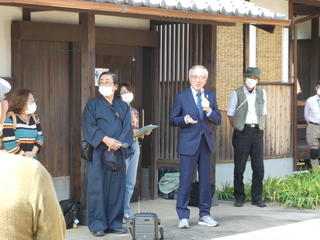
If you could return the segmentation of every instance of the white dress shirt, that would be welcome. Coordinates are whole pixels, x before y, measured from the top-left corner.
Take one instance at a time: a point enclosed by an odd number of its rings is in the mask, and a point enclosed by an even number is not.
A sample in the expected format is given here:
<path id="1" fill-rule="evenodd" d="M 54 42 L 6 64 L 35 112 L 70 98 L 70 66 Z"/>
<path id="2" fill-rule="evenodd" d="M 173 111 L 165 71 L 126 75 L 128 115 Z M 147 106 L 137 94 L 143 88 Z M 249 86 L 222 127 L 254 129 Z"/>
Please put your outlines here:
<path id="1" fill-rule="evenodd" d="M 248 112 L 246 117 L 245 124 L 258 124 L 258 119 L 256 113 L 255 101 L 256 99 L 256 89 L 255 87 L 251 93 L 250 93 L 245 86 L 243 86 L 244 94 L 246 95 L 248 106 Z M 237 103 L 238 103 L 237 94 L 235 90 L 233 90 L 230 95 L 228 106 L 227 115 L 229 116 L 233 116 L 235 115 Z M 264 89 L 262 89 L 263 93 L 264 104 L 263 109 L 263 116 L 267 115 L 267 100 L 266 93 Z"/>
<path id="2" fill-rule="evenodd" d="M 314 96 L 309 97 L 306 102 L 306 104 L 304 110 L 304 115 L 305 119 L 309 124 L 310 120 L 311 122 L 320 124 L 320 99 L 318 95 L 314 95 Z"/>
<path id="3" fill-rule="evenodd" d="M 196 104 L 197 106 L 197 97 L 198 91 L 196 91 L 192 86 L 190 87 Z M 210 112 L 206 112 L 204 113 L 208 116 L 206 117 L 209 117 L 212 111 L 211 107 L 209 111 Z"/>

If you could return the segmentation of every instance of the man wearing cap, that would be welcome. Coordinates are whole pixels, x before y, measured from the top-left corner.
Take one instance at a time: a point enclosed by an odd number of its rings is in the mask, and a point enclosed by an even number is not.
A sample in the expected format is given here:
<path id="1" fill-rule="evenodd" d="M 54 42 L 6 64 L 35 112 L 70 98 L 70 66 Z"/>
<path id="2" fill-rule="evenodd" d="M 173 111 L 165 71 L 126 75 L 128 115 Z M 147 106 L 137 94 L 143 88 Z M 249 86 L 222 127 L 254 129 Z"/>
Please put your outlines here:
<path id="1" fill-rule="evenodd" d="M 243 73 L 245 85 L 232 91 L 230 95 L 227 114 L 230 122 L 234 129 L 232 142 L 234 150 L 234 187 L 235 207 L 242 207 L 246 197 L 244 190 L 243 175 L 246 167 L 246 163 L 249 156 L 251 157 L 252 179 L 251 196 L 252 194 L 252 205 L 255 205 L 259 207 L 266 207 L 266 204 L 262 200 L 263 189 L 262 184 L 264 176 L 263 149 L 263 130 L 265 126 L 265 121 L 264 117 L 267 113 L 267 99 L 265 90 L 264 90 L 255 86 L 260 80 L 261 69 L 255 67 L 250 67 Z"/>
<path id="2" fill-rule="evenodd" d="M 11 89 L 11 85 L 5 80 L 1 78 L 0 79 L 0 149 L 2 149 L 2 131 L 4 122 L 8 108 L 8 101 L 3 99 L 6 97 L 5 96 L 5 94 L 9 92 Z"/>
<path id="3" fill-rule="evenodd" d="M 313 169 L 317 168 L 319 165 L 318 159 L 319 155 L 319 151 L 320 129 L 320 80 L 319 80 L 316 85 L 315 89 L 318 93 L 316 95 L 312 96 L 307 99 L 304 111 L 305 120 L 306 120 L 308 124 L 306 132 L 306 137 L 307 141 L 310 146 L 310 162 Z"/>

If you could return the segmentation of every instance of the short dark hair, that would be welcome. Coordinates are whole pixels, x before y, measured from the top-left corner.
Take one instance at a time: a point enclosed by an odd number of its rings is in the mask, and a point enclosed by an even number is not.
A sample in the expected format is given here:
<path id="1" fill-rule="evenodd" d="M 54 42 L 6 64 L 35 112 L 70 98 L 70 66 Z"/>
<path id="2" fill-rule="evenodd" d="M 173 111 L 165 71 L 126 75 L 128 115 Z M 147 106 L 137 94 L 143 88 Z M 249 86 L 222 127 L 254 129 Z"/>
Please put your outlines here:
<path id="1" fill-rule="evenodd" d="M 9 103 L 9 110 L 12 111 L 17 114 L 20 114 L 27 103 L 29 98 L 29 95 L 34 93 L 33 92 L 31 89 L 19 88 L 13 90 L 10 96 Z"/>
<path id="2" fill-rule="evenodd" d="M 108 71 L 104 71 L 106 72 L 103 72 L 100 74 L 98 84 L 100 84 L 100 79 L 102 75 L 111 75 L 113 80 L 113 83 L 116 84 L 118 83 L 118 78 L 116 74 L 112 72 Z"/>
<path id="3" fill-rule="evenodd" d="M 120 83 L 119 85 L 118 83 L 118 88 L 115 93 L 115 95 L 116 97 L 121 99 L 121 94 L 120 96 L 121 89 L 122 87 L 126 87 L 127 89 L 128 90 L 134 92 L 134 89 L 130 84 L 126 83 Z"/>

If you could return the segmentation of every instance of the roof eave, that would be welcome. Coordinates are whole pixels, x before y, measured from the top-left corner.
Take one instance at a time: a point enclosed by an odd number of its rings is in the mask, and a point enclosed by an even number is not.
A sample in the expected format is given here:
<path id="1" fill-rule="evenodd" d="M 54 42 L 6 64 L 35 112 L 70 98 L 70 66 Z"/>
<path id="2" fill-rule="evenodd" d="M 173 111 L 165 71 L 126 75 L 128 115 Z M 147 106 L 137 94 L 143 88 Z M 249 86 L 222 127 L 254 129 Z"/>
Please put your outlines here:
<path id="1" fill-rule="evenodd" d="M 233 15 L 216 14 L 195 12 L 189 11 L 173 10 L 158 8 L 151 8 L 128 5 L 121 5 L 109 3 L 102 3 L 90 1 L 66 0 L 52 0 L 48 1 L 34 0 L 0 0 L 3 5 L 11 5 L 29 8 L 38 8 L 40 7 L 47 10 L 56 10 L 78 12 L 93 12 L 97 14 L 106 14 L 106 12 L 112 13 L 121 16 L 126 17 L 127 14 L 129 17 L 135 16 L 139 19 L 139 16 L 150 16 L 150 20 L 154 15 L 157 19 L 160 17 L 166 21 L 172 18 L 176 19 L 181 19 L 181 22 L 188 22 L 188 19 L 192 20 L 203 21 L 207 24 L 211 21 L 214 22 L 240 23 L 272 25 L 281 26 L 290 26 L 290 20 L 283 20 L 254 17 L 245 17 Z"/>

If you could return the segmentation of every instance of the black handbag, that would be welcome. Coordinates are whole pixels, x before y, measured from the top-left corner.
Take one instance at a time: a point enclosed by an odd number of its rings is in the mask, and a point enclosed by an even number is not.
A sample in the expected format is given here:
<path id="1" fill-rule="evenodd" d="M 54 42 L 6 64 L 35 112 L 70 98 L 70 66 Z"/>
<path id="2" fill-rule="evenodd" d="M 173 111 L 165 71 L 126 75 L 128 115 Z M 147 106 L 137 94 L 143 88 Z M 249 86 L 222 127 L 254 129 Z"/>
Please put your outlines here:
<path id="1" fill-rule="evenodd" d="M 81 147 L 81 157 L 87 161 L 92 161 L 92 156 L 93 148 L 86 140 L 82 140 Z"/>
<path id="2" fill-rule="evenodd" d="M 190 196 L 190 200 L 188 206 L 197 206 L 199 205 L 200 193 L 200 185 L 198 181 L 192 183 L 192 187 Z M 211 184 L 211 198 L 213 197 L 215 190 L 215 185 Z"/>
<path id="3" fill-rule="evenodd" d="M 123 154 L 122 151 L 118 151 L 110 150 L 109 152 L 107 147 L 103 152 L 102 155 L 103 166 L 107 169 L 114 172 L 115 171 L 117 171 L 124 166 Z"/>

